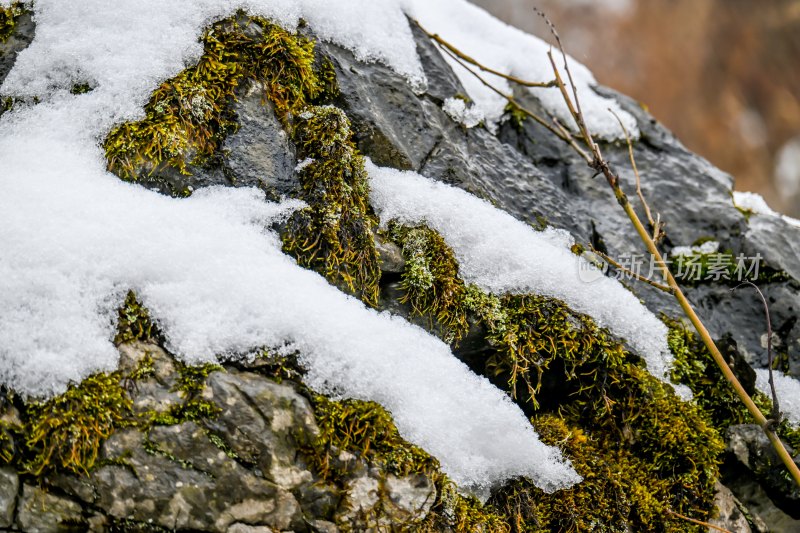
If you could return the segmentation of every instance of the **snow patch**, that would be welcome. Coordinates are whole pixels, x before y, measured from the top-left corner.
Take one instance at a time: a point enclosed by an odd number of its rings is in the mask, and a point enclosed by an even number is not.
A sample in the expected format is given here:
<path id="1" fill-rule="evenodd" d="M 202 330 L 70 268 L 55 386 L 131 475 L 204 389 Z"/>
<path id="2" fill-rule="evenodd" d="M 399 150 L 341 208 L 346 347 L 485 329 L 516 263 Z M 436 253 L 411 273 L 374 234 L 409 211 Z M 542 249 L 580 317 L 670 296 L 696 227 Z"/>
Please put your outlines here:
<path id="1" fill-rule="evenodd" d="M 584 282 L 581 271 L 596 268 L 570 251 L 573 240 L 567 232 L 550 228 L 539 232 L 505 212 L 462 190 L 424 177 L 414 172 L 378 167 L 370 162 L 367 166 L 371 179 L 371 203 L 384 224 L 394 219 L 407 224 L 425 223 L 440 233 L 452 249 L 459 262 L 461 275 L 467 283 L 473 283 L 494 294 L 531 292 L 560 299 L 576 311 L 590 315 L 602 327 L 625 339 L 635 351 L 643 357 L 651 374 L 667 382 L 673 358 L 667 343 L 667 327 L 632 294 L 617 281 L 604 276 L 592 276 L 592 282 Z M 683 398 L 688 396 L 687 390 L 679 386 L 677 390 Z"/>
<path id="2" fill-rule="evenodd" d="M 770 208 L 762 196 L 759 194 L 751 192 L 733 191 L 733 200 L 735 206 L 743 210 L 749 211 L 755 214 L 760 215 L 782 218 L 787 223 L 793 226 L 800 227 L 800 220 L 779 213 Z"/>
<path id="3" fill-rule="evenodd" d="M 779 371 L 773 371 L 773 379 L 777 396 L 779 401 L 779 405 L 782 413 L 793 427 L 800 428 L 800 381 Z M 771 398 L 771 390 L 769 384 L 769 369 L 755 369 L 756 375 L 756 386 L 759 391 Z"/>
<path id="4" fill-rule="evenodd" d="M 697 254 L 707 255 L 716 253 L 719 249 L 720 243 L 716 241 L 707 241 L 699 245 L 691 246 L 678 246 L 672 249 L 672 254 L 675 256 L 691 256 Z"/>
<path id="5" fill-rule="evenodd" d="M 447 98 L 442 107 L 445 112 L 454 120 L 462 124 L 467 128 L 471 128 L 480 124 L 484 119 L 484 114 L 478 107 L 474 105 L 467 107 L 467 104 L 462 98 Z"/>

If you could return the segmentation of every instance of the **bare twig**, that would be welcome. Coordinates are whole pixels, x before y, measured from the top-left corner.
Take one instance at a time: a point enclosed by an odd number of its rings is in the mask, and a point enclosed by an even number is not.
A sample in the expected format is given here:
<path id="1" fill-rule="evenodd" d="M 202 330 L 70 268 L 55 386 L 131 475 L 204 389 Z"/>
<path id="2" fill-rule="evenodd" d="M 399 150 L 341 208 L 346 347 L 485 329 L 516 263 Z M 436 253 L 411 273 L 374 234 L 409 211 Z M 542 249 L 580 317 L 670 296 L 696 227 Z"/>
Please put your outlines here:
<path id="1" fill-rule="evenodd" d="M 633 271 L 622 265 L 606 254 L 596 249 L 590 245 L 591 251 L 616 268 L 616 269 L 626 273 L 630 276 L 638 280 L 648 284 L 659 290 L 670 294 L 674 294 L 674 290 L 667 285 L 659 283 Z"/>
<path id="2" fill-rule="evenodd" d="M 725 533 L 732 533 L 728 530 L 723 528 L 709 523 L 694 519 L 671 510 L 667 508 L 666 512 L 670 514 L 679 518 L 690 522 L 699 525 L 718 531 Z"/>
<path id="3" fill-rule="evenodd" d="M 579 103 L 573 104 L 550 51 L 548 55 L 563 98 L 592 155 L 590 166 L 595 172 L 603 174 L 613 191 L 616 199 L 623 209 L 650 253 L 655 257 L 667 283 L 674 290 L 673 294 L 684 312 L 692 323 L 720 369 L 750 413 L 767 436 L 796 483 L 800 486 L 800 469 L 772 427 L 773 422 L 766 418 L 740 383 L 713 340 L 710 334 L 686 297 L 672 274 L 667 267 L 655 242 L 645 227 L 620 186 L 618 175 L 611 169 L 591 135 L 581 113 Z M 556 32 L 554 32 L 567 71 L 573 94 L 577 101 L 577 90 L 568 70 L 566 55 Z M 549 19 L 547 24 L 553 29 Z"/>
<path id="4" fill-rule="evenodd" d="M 767 328 L 767 345 L 769 382 L 772 399 L 772 405 L 771 418 L 774 424 L 779 424 L 781 420 L 781 416 L 778 398 L 774 383 L 773 374 L 772 337 L 772 329 L 768 303 L 763 293 L 757 285 L 750 281 L 746 280 L 730 290 L 733 291 L 745 285 L 748 285 L 755 289 L 762 301 L 765 313 Z"/>
<path id="5" fill-rule="evenodd" d="M 610 107 L 608 110 L 617 120 L 623 132 L 627 144 L 631 166 L 634 173 L 637 194 L 644 209 L 647 218 L 653 233 L 653 239 L 657 244 L 663 236 L 660 225 L 660 215 L 658 215 L 659 221 L 653 219 L 649 205 L 644 196 L 641 189 L 641 180 L 634 154 L 632 142 L 628 131 L 620 117 Z"/>
<path id="6" fill-rule="evenodd" d="M 462 60 L 471 64 L 486 72 L 497 76 L 522 86 L 534 88 L 543 88 L 556 87 L 556 82 L 553 80 L 546 82 L 538 82 L 528 81 L 496 70 L 482 64 L 475 59 L 467 55 L 438 35 L 427 31 L 418 21 L 414 20 L 416 24 L 427 36 L 441 47 L 446 49 Z"/>

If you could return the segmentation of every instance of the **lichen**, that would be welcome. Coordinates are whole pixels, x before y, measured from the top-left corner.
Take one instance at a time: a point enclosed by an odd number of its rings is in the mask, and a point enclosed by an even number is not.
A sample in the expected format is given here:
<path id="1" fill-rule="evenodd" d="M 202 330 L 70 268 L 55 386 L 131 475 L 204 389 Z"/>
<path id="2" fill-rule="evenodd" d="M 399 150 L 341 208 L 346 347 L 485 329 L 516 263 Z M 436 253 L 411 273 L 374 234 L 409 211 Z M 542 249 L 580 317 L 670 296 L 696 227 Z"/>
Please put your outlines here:
<path id="1" fill-rule="evenodd" d="M 15 2 L 7 7 L 0 6 L 0 44 L 5 43 L 14 32 L 19 18 L 21 16 L 26 12 L 22 2 Z"/>

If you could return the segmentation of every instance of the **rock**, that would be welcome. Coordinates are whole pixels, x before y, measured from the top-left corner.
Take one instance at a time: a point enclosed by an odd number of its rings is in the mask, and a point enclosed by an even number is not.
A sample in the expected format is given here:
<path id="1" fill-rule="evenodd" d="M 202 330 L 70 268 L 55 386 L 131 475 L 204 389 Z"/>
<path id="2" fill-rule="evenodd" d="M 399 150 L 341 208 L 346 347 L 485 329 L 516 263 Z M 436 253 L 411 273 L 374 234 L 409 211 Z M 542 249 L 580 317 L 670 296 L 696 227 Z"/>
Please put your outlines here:
<path id="1" fill-rule="evenodd" d="M 0 468 L 0 528 L 8 527 L 13 524 L 14 514 L 19 486 L 19 479 L 15 471 L 10 468 Z"/>
<path id="2" fill-rule="evenodd" d="M 726 483 L 749 508 L 753 504 L 744 495 L 737 493 L 737 486 L 748 486 L 755 481 L 759 486 L 759 492 L 751 487 L 741 489 L 742 493 L 762 492 L 769 503 L 758 503 L 756 507 L 767 508 L 775 507 L 796 520 L 800 520 L 800 490 L 791 478 L 787 477 L 785 468 L 767 437 L 759 426 L 752 424 L 743 424 L 729 427 L 726 434 L 728 456 L 726 462 L 728 475 L 738 482 Z M 771 528 L 770 520 L 762 516 Z"/>
<path id="3" fill-rule="evenodd" d="M 19 17 L 16 21 L 16 28 L 5 43 L 0 43 L 0 84 L 1 86 L 14 64 L 18 53 L 26 48 L 33 40 L 35 33 L 35 25 L 31 13 L 27 12 Z M 2 105 L 0 105 L 0 114 L 2 114 Z"/>
<path id="4" fill-rule="evenodd" d="M 17 526 L 23 531 L 29 533 L 61 533 L 71 531 L 80 532 L 87 531 L 87 523 L 84 519 L 81 506 L 74 501 L 52 494 L 41 488 L 25 484 L 19 504 L 19 509 L 17 519 Z"/>
<path id="5" fill-rule="evenodd" d="M 218 433 L 241 459 L 256 466 L 265 477 L 287 489 L 292 489 L 311 481 L 311 473 L 296 464 L 298 447 L 311 445 L 318 432 L 311 405 L 290 386 L 280 384 L 255 374 L 231 370 L 226 373 L 214 373 L 209 377 L 208 386 L 204 391 L 202 398 L 216 402 L 223 410 L 219 417 L 208 422 L 209 428 Z"/>
<path id="6" fill-rule="evenodd" d="M 390 474 L 385 478 L 384 487 L 388 500 L 392 505 L 389 514 L 399 522 L 424 518 L 435 501 L 436 495 L 435 487 L 429 478 L 422 475 L 402 477 L 402 478 Z"/>
<path id="7" fill-rule="evenodd" d="M 264 87 L 252 82 L 247 82 L 237 91 L 238 95 L 234 109 L 239 127 L 236 132 L 228 136 L 222 148 L 230 154 L 225 161 L 225 172 L 234 186 L 251 186 L 265 188 L 278 195 L 287 194 L 296 187 L 297 182 L 294 176 L 294 169 L 297 163 L 294 149 L 276 116 L 273 107 L 264 97 Z"/>
<path id="8" fill-rule="evenodd" d="M 379 258 L 379 263 L 381 271 L 385 273 L 399 274 L 402 273 L 405 267 L 405 261 L 400 248 L 390 240 L 384 238 L 379 235 L 375 235 L 375 243 Z"/>
<path id="9" fill-rule="evenodd" d="M 708 522 L 711 524 L 729 531 L 743 533 L 752 533 L 746 516 L 741 510 L 742 505 L 728 488 L 718 482 L 715 485 L 715 493 L 714 504 L 718 511 L 718 516 Z"/>

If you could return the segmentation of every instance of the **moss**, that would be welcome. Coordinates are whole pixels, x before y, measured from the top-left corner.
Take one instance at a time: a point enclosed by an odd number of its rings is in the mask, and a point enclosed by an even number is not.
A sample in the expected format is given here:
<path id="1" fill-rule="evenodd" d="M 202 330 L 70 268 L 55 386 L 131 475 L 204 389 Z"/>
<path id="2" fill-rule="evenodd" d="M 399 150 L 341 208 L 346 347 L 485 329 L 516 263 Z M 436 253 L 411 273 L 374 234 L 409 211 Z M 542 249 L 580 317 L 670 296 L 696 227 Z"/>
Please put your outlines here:
<path id="1" fill-rule="evenodd" d="M 478 531 L 486 533 L 508 533 L 511 529 L 507 517 L 491 504 L 483 504 L 475 498 L 462 495 L 458 491 L 456 486 L 446 476 L 442 476 L 436 483 L 436 489 L 437 497 L 428 515 L 422 523 L 417 525 L 416 530 L 424 532 L 452 531 L 456 533 L 470 533 Z"/>
<path id="2" fill-rule="evenodd" d="M 150 318 L 148 310 L 140 303 L 133 291 L 129 291 L 123 304 L 118 311 L 117 332 L 114 339 L 114 343 L 118 345 L 124 343 L 139 340 L 150 340 L 159 336 L 158 330 L 155 326 Z"/>
<path id="3" fill-rule="evenodd" d="M 421 449 L 405 441 L 400 435 L 389 413 L 377 403 L 354 400 L 335 401 L 321 395 L 313 395 L 312 402 L 320 432 L 315 444 L 306 452 L 315 470 L 326 480 L 336 480 L 345 472 L 340 468 L 338 456 L 342 452 L 349 452 L 369 463 L 382 466 L 386 471 L 398 475 L 420 474 L 433 475 L 438 472 L 438 462 Z"/>
<path id="4" fill-rule="evenodd" d="M 707 509 L 682 509 L 680 501 L 675 501 L 670 481 L 654 473 L 650 463 L 603 437 L 597 437 L 553 415 L 540 415 L 533 421 L 537 431 L 544 442 L 562 449 L 584 481 L 571 488 L 548 494 L 524 480 L 518 480 L 493 497 L 489 502 L 503 511 L 516 531 L 545 532 L 622 531 L 703 531 L 703 528 L 669 514 L 668 509 L 702 519 L 707 518 Z"/>
<path id="5" fill-rule="evenodd" d="M 713 485 L 724 443 L 704 412 L 693 404 L 679 401 L 669 386 L 651 376 L 640 361 L 606 330 L 597 326 L 590 317 L 575 312 L 558 299 L 534 295 L 493 295 L 462 282 L 457 263 L 442 239 L 427 227 L 403 228 L 390 224 L 395 241 L 414 253 L 403 252 L 409 265 L 403 277 L 401 301 L 419 302 L 414 309 L 433 320 L 440 316 L 465 317 L 454 324 L 473 324 L 482 328 L 493 351 L 483 360 L 484 372 L 506 386 L 510 394 L 526 409 L 547 421 L 545 430 L 558 422 L 590 435 L 595 448 L 586 450 L 597 457 L 586 462 L 598 461 L 617 469 L 614 486 L 595 486 L 593 481 L 575 490 L 598 509 L 590 511 L 573 526 L 568 525 L 581 513 L 555 504 L 554 500 L 544 507 L 529 504 L 541 498 L 530 484 L 516 485 L 503 510 L 512 529 L 519 531 L 567 527 L 576 530 L 594 522 L 597 529 L 624 530 L 626 524 L 651 524 L 645 530 L 673 520 L 667 509 L 691 516 L 706 516 L 712 507 Z M 452 287 L 453 297 L 437 300 L 435 286 Z M 638 502 L 636 511 L 617 509 L 619 499 Z M 591 511 L 604 515 L 604 521 L 591 522 Z M 607 499 L 592 501 L 592 491 Z M 509 514 L 512 508 L 530 510 Z M 431 267 L 441 261 L 447 268 Z M 578 456 L 580 438 L 573 452 Z"/>
<path id="6" fill-rule="evenodd" d="M 184 364 L 176 361 L 178 373 L 176 383 L 172 388 L 172 392 L 177 392 L 183 397 L 183 402 L 172 406 L 164 412 L 151 412 L 149 424 L 156 425 L 175 425 L 187 422 L 202 422 L 203 420 L 216 418 L 222 410 L 215 404 L 201 397 L 208 375 L 216 371 L 224 371 L 220 365 L 211 363 L 193 366 Z"/>
<path id="7" fill-rule="evenodd" d="M 297 211 L 291 216 L 282 235 L 284 251 L 294 256 L 300 265 L 320 272 L 332 283 L 349 292 L 356 294 L 369 305 L 377 305 L 380 271 L 373 233 L 377 221 L 371 211 L 368 201 L 369 191 L 368 178 L 364 165 L 364 159 L 358 152 L 353 141 L 349 120 L 341 110 L 331 106 L 310 106 L 297 117 L 293 137 L 298 150 L 298 157 L 308 162 L 299 173 L 300 188 L 299 197 L 308 204 L 307 208 Z"/>
<path id="8" fill-rule="evenodd" d="M 752 416 L 735 393 L 698 335 L 677 321 L 664 319 L 669 328 L 668 340 L 670 348 L 675 358 L 675 362 L 672 377 L 675 381 L 685 384 L 692 390 L 695 402 L 705 413 L 720 433 L 724 433 L 728 426 L 755 423 Z M 782 420 L 776 429 L 777 434 L 800 455 L 800 429 L 793 429 L 786 420 Z M 764 415 L 769 418 L 772 410 L 771 398 L 757 391 L 753 396 L 754 401 Z"/>
<path id="9" fill-rule="evenodd" d="M 14 32 L 16 28 L 17 21 L 25 12 L 22 2 L 15 2 L 7 7 L 0 7 L 0 44 L 5 43 Z"/>
<path id="10" fill-rule="evenodd" d="M 240 15 L 213 24 L 201 38 L 205 50 L 198 63 L 165 82 L 154 92 L 145 108 L 145 118 L 139 121 L 125 123 L 111 130 L 104 143 L 109 169 L 124 179 L 135 181 L 144 176 L 157 174 L 167 167 L 188 175 L 190 165 L 206 164 L 219 149 L 222 142 L 236 127 L 233 105 L 237 88 L 246 80 L 255 81 L 264 87 L 264 97 L 272 102 L 279 117 L 285 121 L 321 91 L 314 70 L 313 41 L 287 31 L 261 18 Z M 185 191 L 174 191 L 178 196 Z"/>
<path id="11" fill-rule="evenodd" d="M 91 375 L 78 385 L 71 385 L 66 392 L 47 401 L 28 403 L 23 415 L 24 425 L 23 431 L 25 451 L 24 469 L 35 476 L 56 470 L 87 474 L 95 464 L 101 444 L 119 427 L 125 425 L 131 420 L 132 404 L 120 382 L 119 373 L 104 374 Z"/>
<path id="12" fill-rule="evenodd" d="M 400 247 L 406 263 L 401 279 L 401 287 L 403 295 L 399 302 L 410 304 L 413 315 L 428 317 L 432 328 L 434 320 L 443 330 L 443 337 L 449 342 L 456 342 L 468 332 L 467 309 L 463 304 L 467 289 L 464 283 L 458 276 L 458 264 L 451 250 L 438 233 L 424 226 L 411 227 L 392 222 L 388 225 L 388 236 Z"/>

